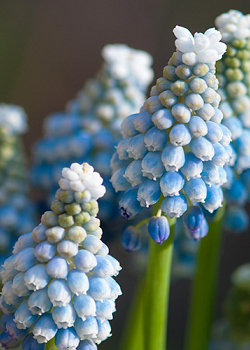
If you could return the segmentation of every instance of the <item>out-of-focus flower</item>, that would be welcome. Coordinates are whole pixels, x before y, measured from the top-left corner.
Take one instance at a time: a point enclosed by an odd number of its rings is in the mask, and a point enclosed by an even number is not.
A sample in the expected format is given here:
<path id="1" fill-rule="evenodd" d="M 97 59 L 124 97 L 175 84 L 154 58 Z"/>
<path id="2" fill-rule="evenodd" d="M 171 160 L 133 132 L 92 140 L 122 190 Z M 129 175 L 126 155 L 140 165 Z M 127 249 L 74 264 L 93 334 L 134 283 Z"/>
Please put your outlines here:
<path id="1" fill-rule="evenodd" d="M 44 344 L 54 338 L 56 347 L 60 350 L 67 349 L 96 349 L 95 343 L 99 343 L 109 337 L 111 329 L 109 322 L 115 309 L 115 300 L 121 293 L 120 287 L 112 277 L 117 275 L 121 268 L 119 262 L 109 254 L 109 249 L 101 240 L 102 232 L 100 221 L 96 216 L 98 212 L 98 206 L 97 199 L 103 196 L 106 188 L 102 185 L 103 180 L 97 172 L 87 163 L 79 164 L 74 162 L 70 167 L 62 169 L 62 177 L 59 182 L 60 189 L 56 191 L 56 200 L 51 204 L 52 211 L 48 211 L 43 214 L 40 225 L 34 228 L 32 232 L 22 235 L 14 247 L 13 254 L 4 263 L 1 275 L 4 284 L 0 301 L 0 307 L 4 314 L 1 319 L 1 325 L 3 332 L 0 336 L 0 343 L 4 348 L 8 348 L 8 342 L 12 342 L 16 345 L 22 340 L 24 349 L 44 349 Z"/>
<path id="2" fill-rule="evenodd" d="M 22 142 L 20 136 L 27 131 L 27 117 L 22 107 L 2 103 L 0 106 L 0 260 L 1 264 L 11 254 L 11 250 L 15 242 L 20 235 L 32 229 L 35 224 L 35 216 L 33 207 L 28 197 L 27 175 L 26 162 Z"/>
<path id="3" fill-rule="evenodd" d="M 111 174 L 109 165 L 116 144 L 121 137 L 120 126 L 123 120 L 128 114 L 137 112 L 145 99 L 146 90 L 153 77 L 153 72 L 151 68 L 152 58 L 149 54 L 143 51 L 133 49 L 121 44 L 106 45 L 102 52 L 104 63 L 102 68 L 95 78 L 88 81 L 82 90 L 78 92 L 76 98 L 67 103 L 66 111 L 50 115 L 46 118 L 44 126 L 45 137 L 35 144 L 32 171 L 32 179 L 35 186 L 43 190 L 43 199 L 45 195 L 49 198 L 53 197 L 60 176 L 61 168 L 68 166 L 73 162 L 80 162 L 89 161 L 103 177 L 107 192 L 105 198 L 100 200 L 100 216 L 105 228 L 112 218 L 115 227 L 120 224 L 117 206 L 118 198 L 109 181 Z M 115 158 L 111 163 L 115 166 Z M 125 160 L 123 165 L 128 165 Z"/>

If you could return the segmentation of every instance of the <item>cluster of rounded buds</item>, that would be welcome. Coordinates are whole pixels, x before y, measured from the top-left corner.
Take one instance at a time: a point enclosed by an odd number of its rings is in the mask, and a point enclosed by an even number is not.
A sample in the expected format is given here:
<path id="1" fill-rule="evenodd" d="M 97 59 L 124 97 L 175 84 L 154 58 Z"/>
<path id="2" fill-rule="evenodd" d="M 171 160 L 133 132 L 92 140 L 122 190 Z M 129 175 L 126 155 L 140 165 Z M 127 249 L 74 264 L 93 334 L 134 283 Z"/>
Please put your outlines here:
<path id="1" fill-rule="evenodd" d="M 115 144 L 121 139 L 120 128 L 121 123 L 128 114 L 137 112 L 145 99 L 145 93 L 153 77 L 152 58 L 149 54 L 143 51 L 133 49 L 121 44 L 106 45 L 101 52 L 105 63 L 95 79 L 89 80 L 75 98 L 67 104 L 66 111 L 49 115 L 45 121 L 44 129 L 45 137 L 36 143 L 34 150 L 34 164 L 31 172 L 33 183 L 37 188 L 44 189 L 49 203 L 53 197 L 60 177 L 61 169 L 73 162 L 81 162 L 86 161 L 92 164 L 102 176 L 107 190 L 107 195 L 100 202 L 100 215 L 102 222 L 119 217 L 117 206 L 118 198 L 109 181 L 111 171 L 108 165 L 112 156 Z"/>
<path id="2" fill-rule="evenodd" d="M 182 216 L 188 210 L 188 204 L 201 203 L 206 210 L 212 212 L 221 206 L 223 198 L 221 185 L 227 181 L 227 176 L 223 166 L 231 160 L 233 150 L 229 144 L 231 140 L 231 133 L 228 128 L 220 124 L 224 114 L 218 109 L 220 96 L 216 91 L 218 87 L 218 81 L 215 75 L 215 60 L 220 58 L 222 54 L 226 49 L 226 45 L 219 42 L 221 35 L 214 29 L 210 29 L 203 35 L 197 34 L 194 39 L 187 29 L 177 26 L 173 32 L 177 36 L 176 45 L 178 50 L 173 55 L 163 71 L 163 77 L 158 79 L 155 86 L 151 90 L 151 96 L 144 103 L 139 113 L 128 116 L 122 123 L 123 140 L 119 142 L 111 161 L 111 167 L 113 171 L 111 181 L 116 191 L 126 191 L 119 203 L 123 217 L 131 219 L 145 207 L 151 206 L 158 202 L 163 193 L 164 198 L 161 204 L 161 210 L 170 218 Z M 191 42 L 194 52 L 191 56 Z M 187 57 L 194 57 L 193 60 L 188 61 Z"/>
<path id="3" fill-rule="evenodd" d="M 224 310 L 224 317 L 220 320 L 216 322 L 213 328 L 211 346 L 210 344 L 209 350 L 231 349 L 234 350 L 247 350 L 250 346 L 250 335 L 249 337 L 250 328 L 249 323 L 250 311 L 249 307 L 250 303 L 250 264 L 246 263 L 238 267 L 231 276 L 232 285 L 230 288 L 225 301 Z"/>
<path id="4" fill-rule="evenodd" d="M 218 92 L 221 97 L 220 110 L 223 112 L 224 118 L 222 123 L 231 131 L 232 137 L 232 145 L 234 156 L 229 165 L 225 167 L 228 177 L 228 181 L 225 185 L 225 195 L 228 206 L 226 214 L 225 222 L 227 229 L 234 231 L 243 231 L 248 227 L 249 221 L 248 216 L 244 208 L 248 195 L 249 184 L 250 154 L 250 99 L 249 95 L 250 91 L 250 15 L 244 16 L 240 11 L 230 11 L 217 17 L 215 22 L 218 28 L 223 33 L 223 38 L 227 44 L 227 51 L 221 60 L 217 62 L 217 77 L 219 81 L 219 87 Z"/>
<path id="5" fill-rule="evenodd" d="M 15 242 L 20 235 L 33 228 L 35 224 L 35 217 L 33 208 L 28 197 L 27 175 L 25 157 L 22 145 L 21 136 L 27 129 L 27 117 L 22 107 L 13 105 L 0 104 L 0 266 L 11 253 L 11 250 Z"/>
<path id="6" fill-rule="evenodd" d="M 97 349 L 96 345 L 110 336 L 111 329 L 109 322 L 115 309 L 115 300 L 121 293 L 121 289 L 112 276 L 116 276 L 121 268 L 119 262 L 109 254 L 109 249 L 101 240 L 102 232 L 100 221 L 96 216 L 98 212 L 98 206 L 97 199 L 103 196 L 105 191 L 100 175 L 87 163 L 80 164 L 74 163 L 70 167 L 62 169 L 62 177 L 59 183 L 60 188 L 56 193 L 56 198 L 51 207 L 52 211 L 45 212 L 41 219 L 41 223 L 30 232 L 20 237 L 14 247 L 13 254 L 4 263 L 1 274 L 3 283 L 2 295 L 0 299 L 0 308 L 4 314 L 1 319 L 2 334 L 0 336 L 0 343 L 3 349 L 14 348 L 22 340 L 22 350 L 39 349 L 44 349 L 47 342 L 54 339 L 56 347 L 60 350 L 93 350 Z"/>

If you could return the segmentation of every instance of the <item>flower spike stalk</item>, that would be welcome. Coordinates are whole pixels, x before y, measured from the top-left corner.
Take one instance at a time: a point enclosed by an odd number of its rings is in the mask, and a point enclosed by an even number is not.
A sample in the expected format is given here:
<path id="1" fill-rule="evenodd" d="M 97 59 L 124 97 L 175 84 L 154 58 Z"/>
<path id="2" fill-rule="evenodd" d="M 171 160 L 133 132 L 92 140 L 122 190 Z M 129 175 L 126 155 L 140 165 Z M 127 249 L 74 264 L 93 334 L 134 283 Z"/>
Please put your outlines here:
<path id="1" fill-rule="evenodd" d="M 114 166 L 111 181 L 116 191 L 125 191 L 119 203 L 122 216 L 127 219 L 133 218 L 144 208 L 153 206 L 154 216 L 166 215 L 173 230 L 172 220 L 180 217 L 185 213 L 185 230 L 190 238 L 199 240 L 207 234 L 208 226 L 200 206 L 212 212 L 222 206 L 223 197 L 221 187 L 226 181 L 226 174 L 223 166 L 230 161 L 232 152 L 230 147 L 231 133 L 227 128 L 221 125 L 222 113 L 218 108 L 221 96 L 217 93 L 218 83 L 215 74 L 215 61 L 221 58 L 226 49 L 226 45 L 220 42 L 221 36 L 216 29 L 208 29 L 205 34 L 197 33 L 193 36 L 186 28 L 176 26 L 174 30 L 176 50 L 163 71 L 163 77 L 159 78 L 151 90 L 150 96 L 145 102 L 138 113 L 128 116 L 122 123 L 123 140 L 118 143 L 113 159 Z M 169 228 L 157 219 L 150 220 L 149 231 L 151 238 L 150 243 L 148 271 L 144 310 L 147 321 L 144 330 L 144 340 L 149 350 L 165 350 L 167 310 L 173 241 L 173 232 L 169 233 Z M 128 161 L 128 165 L 124 165 L 124 161 Z"/>
<path id="2" fill-rule="evenodd" d="M 100 221 L 96 216 L 98 212 L 98 206 L 97 199 L 103 196 L 106 190 L 102 184 L 103 180 L 97 172 L 87 163 L 79 164 L 74 162 L 70 167 L 62 169 L 62 177 L 59 182 L 60 189 L 56 191 L 56 199 L 51 205 L 52 210 L 44 213 L 41 219 L 41 223 L 30 232 L 20 237 L 13 250 L 13 254 L 5 261 L 1 275 L 4 284 L 0 301 L 0 307 L 4 314 L 1 320 L 3 332 L 0 336 L 0 343 L 3 349 L 9 349 L 16 346 L 22 341 L 22 350 L 28 350 L 32 349 L 47 350 L 57 349 L 62 350 L 97 350 L 96 346 L 112 334 L 109 322 L 115 309 L 115 300 L 121 293 L 121 289 L 112 276 L 116 276 L 121 268 L 119 262 L 109 254 L 109 249 L 101 240 L 102 232 Z"/>

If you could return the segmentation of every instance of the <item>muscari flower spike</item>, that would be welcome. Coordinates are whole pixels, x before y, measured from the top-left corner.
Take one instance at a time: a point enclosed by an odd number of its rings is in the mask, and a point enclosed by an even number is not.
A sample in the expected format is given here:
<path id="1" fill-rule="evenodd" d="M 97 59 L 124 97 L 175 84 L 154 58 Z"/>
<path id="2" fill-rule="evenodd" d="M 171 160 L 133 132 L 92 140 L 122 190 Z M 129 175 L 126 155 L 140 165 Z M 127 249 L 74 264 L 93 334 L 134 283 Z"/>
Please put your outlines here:
<path id="1" fill-rule="evenodd" d="M 104 62 L 102 69 L 94 79 L 89 80 L 75 98 L 67 104 L 65 112 L 56 113 L 48 116 L 44 123 L 45 137 L 36 143 L 34 151 L 32 175 L 34 185 L 43 190 L 43 197 L 47 192 L 47 197 L 53 197 L 62 168 L 69 165 L 73 162 L 79 162 L 88 161 L 102 175 L 107 191 L 106 197 L 100 200 L 100 216 L 104 225 L 110 232 L 112 228 L 109 226 L 110 219 L 119 221 L 118 198 L 109 181 L 111 174 L 109 165 L 114 149 L 115 144 L 121 139 L 120 124 L 127 115 L 138 111 L 145 98 L 145 93 L 153 77 L 153 70 L 151 69 L 152 57 L 146 52 L 133 49 L 121 44 L 106 45 L 102 51 Z"/>
<path id="2" fill-rule="evenodd" d="M 227 13 L 224 13 L 216 18 L 215 24 L 222 34 L 222 40 L 227 43 L 227 51 L 220 61 L 217 62 L 217 77 L 219 81 L 219 87 L 218 92 L 221 97 L 220 109 L 223 113 L 224 117 L 222 124 L 228 128 L 231 132 L 232 138 L 232 147 L 234 155 L 229 165 L 225 167 L 229 181 L 225 184 L 225 197 L 227 204 L 227 209 L 225 215 L 225 226 L 228 230 L 240 232 L 246 230 L 249 224 L 248 214 L 244 208 L 249 195 L 250 171 L 250 66 L 250 15 L 245 16 L 239 11 L 232 10 Z"/>
<path id="3" fill-rule="evenodd" d="M 238 350 L 247 350 L 250 346 L 250 327 L 249 323 L 250 311 L 249 307 L 250 303 L 250 264 L 246 263 L 238 267 L 231 276 L 232 285 L 229 290 L 224 305 L 224 317 L 216 322 L 214 325 L 209 350 L 219 350 L 223 349 Z"/>
<path id="4" fill-rule="evenodd" d="M 56 347 L 60 350 L 97 350 L 96 345 L 110 336 L 111 329 L 109 322 L 115 309 L 115 300 L 121 293 L 121 289 L 112 276 L 117 276 L 121 268 L 119 262 L 109 254 L 109 249 L 101 240 L 102 232 L 100 221 L 96 216 L 98 212 L 98 206 L 97 199 L 103 196 L 106 188 L 102 185 L 103 179 L 88 163 L 79 164 L 74 162 L 70 167 L 62 169 L 62 177 L 59 182 L 60 187 L 56 193 L 56 200 L 52 203 L 51 210 L 44 213 L 41 218 L 41 223 L 30 232 L 20 237 L 14 247 L 13 254 L 4 263 L 1 274 L 3 283 L 2 295 L 0 299 L 0 308 L 4 314 L 1 319 L 2 334 L 0 336 L 0 343 L 3 349 L 10 349 L 16 347 L 22 340 L 22 350 L 36 349 L 43 350 L 47 342 L 54 338 Z"/>
<path id="5" fill-rule="evenodd" d="M 113 172 L 111 180 L 116 191 L 126 191 L 119 203 L 122 217 L 131 219 L 145 207 L 151 206 L 158 202 L 162 194 L 164 198 L 161 204 L 161 209 L 169 218 L 180 217 L 188 210 L 188 205 L 201 204 L 207 211 L 212 212 L 222 205 L 223 197 L 221 185 L 227 181 L 226 173 L 223 168 L 224 164 L 228 163 L 232 155 L 232 150 L 229 144 L 231 140 L 231 133 L 221 122 L 223 115 L 219 108 L 220 96 L 216 91 L 218 87 L 218 81 L 215 75 L 215 61 L 221 58 L 226 49 L 226 45 L 220 42 L 221 34 L 213 28 L 207 30 L 205 34 L 197 33 L 193 36 L 186 28 L 175 26 L 174 33 L 177 38 L 175 42 L 177 50 L 172 56 L 163 72 L 163 77 L 157 79 L 156 85 L 152 87 L 150 96 L 143 105 L 139 113 L 128 116 L 121 125 L 123 138 L 118 145 L 111 161 Z M 201 236 L 193 234 L 195 230 L 191 227 L 190 233 L 193 238 L 199 239 L 207 233 L 205 229 Z M 124 166 L 125 161 L 130 164 Z M 200 223 L 204 223 L 203 218 Z"/>
<path id="6" fill-rule="evenodd" d="M 33 208 L 28 196 L 26 161 L 23 148 L 22 141 L 20 136 L 27 131 L 27 116 L 22 107 L 1 103 L 0 106 L 0 266 L 11 253 L 11 249 L 20 235 L 32 229 L 35 224 L 35 216 Z"/>

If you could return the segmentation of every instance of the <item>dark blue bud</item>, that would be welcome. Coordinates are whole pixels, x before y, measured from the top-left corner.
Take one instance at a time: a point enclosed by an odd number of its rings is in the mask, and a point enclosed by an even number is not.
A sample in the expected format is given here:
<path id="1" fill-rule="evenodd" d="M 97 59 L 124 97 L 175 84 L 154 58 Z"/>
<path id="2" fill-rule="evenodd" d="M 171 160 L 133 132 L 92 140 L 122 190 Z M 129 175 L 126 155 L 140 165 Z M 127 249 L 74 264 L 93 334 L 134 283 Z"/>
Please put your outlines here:
<path id="1" fill-rule="evenodd" d="M 125 230 L 122 235 L 121 242 L 126 251 L 131 252 L 129 251 L 134 251 L 140 249 L 141 245 L 140 232 L 139 230 L 132 226 L 128 226 Z"/>
<path id="2" fill-rule="evenodd" d="M 190 207 L 183 216 L 183 223 L 185 228 L 185 232 L 188 237 L 197 240 L 199 240 L 205 236 L 208 232 L 208 225 L 201 208 L 198 204 L 194 206 Z"/>
<path id="3" fill-rule="evenodd" d="M 25 338 L 22 343 L 22 350 L 45 350 L 46 343 L 39 344 L 36 339 L 33 338 L 33 334 L 31 333 L 25 337 Z"/>
<path id="4" fill-rule="evenodd" d="M 144 207 L 141 207 L 139 202 L 137 199 L 137 190 L 128 190 L 130 191 L 126 192 L 119 202 L 119 206 L 121 210 L 121 216 L 126 219 L 131 219 L 140 212 L 143 208 Z"/>
<path id="5" fill-rule="evenodd" d="M 168 239 L 170 233 L 170 229 L 168 221 L 166 217 L 165 216 L 157 217 L 155 216 L 150 219 L 148 227 L 148 232 L 150 236 L 157 244 L 161 244 L 166 240 Z"/>
<path id="6" fill-rule="evenodd" d="M 11 337 L 8 333 L 8 332 L 5 331 L 0 334 L 0 345 L 1 349 L 8 349 L 15 348 L 19 345 L 20 341 L 21 340 L 16 340 Z"/>

